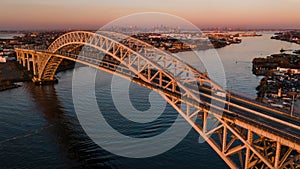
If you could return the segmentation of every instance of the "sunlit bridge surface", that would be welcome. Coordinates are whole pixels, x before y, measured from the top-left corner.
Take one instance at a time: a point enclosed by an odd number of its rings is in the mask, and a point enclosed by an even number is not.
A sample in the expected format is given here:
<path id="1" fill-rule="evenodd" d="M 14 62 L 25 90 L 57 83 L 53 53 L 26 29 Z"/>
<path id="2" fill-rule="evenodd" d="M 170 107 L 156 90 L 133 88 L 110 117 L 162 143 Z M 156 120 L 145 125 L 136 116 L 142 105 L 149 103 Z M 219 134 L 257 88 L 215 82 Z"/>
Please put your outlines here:
<path id="1" fill-rule="evenodd" d="M 99 32 L 95 33 L 80 31 L 66 33 L 57 39 L 45 50 L 18 48 L 15 49 L 17 56 L 17 61 L 29 70 L 32 70 L 34 74 L 33 81 L 41 84 L 53 81 L 58 67 L 64 59 L 71 60 L 121 77 L 159 93 L 206 141 L 211 147 L 226 163 L 231 168 L 300 168 L 300 120 L 294 117 L 293 118 L 278 110 L 273 109 L 265 105 L 227 91 L 212 81 L 204 72 L 200 72 L 176 57 L 166 52 L 161 51 L 144 42 L 128 36 L 117 33 L 109 32 Z M 210 104 L 213 99 L 215 104 Z M 85 48 L 88 50 L 81 50 Z"/>

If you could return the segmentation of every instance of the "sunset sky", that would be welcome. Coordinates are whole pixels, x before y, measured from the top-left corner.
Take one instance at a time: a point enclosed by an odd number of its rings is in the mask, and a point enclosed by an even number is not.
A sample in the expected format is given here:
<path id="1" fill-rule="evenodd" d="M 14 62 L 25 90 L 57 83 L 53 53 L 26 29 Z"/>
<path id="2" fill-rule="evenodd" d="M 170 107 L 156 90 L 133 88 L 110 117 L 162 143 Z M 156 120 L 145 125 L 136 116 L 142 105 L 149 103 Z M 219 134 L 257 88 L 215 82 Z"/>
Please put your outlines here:
<path id="1" fill-rule="evenodd" d="M 150 1 L 142 0 L 0 0 L 0 30 L 8 30 L 12 29 L 16 30 L 33 29 L 97 29 L 106 24 L 118 18 L 139 12 L 163 12 L 184 18 L 200 28 L 213 27 L 272 28 L 300 28 L 300 0 L 148 0 Z M 144 18 L 138 22 L 147 22 Z"/>

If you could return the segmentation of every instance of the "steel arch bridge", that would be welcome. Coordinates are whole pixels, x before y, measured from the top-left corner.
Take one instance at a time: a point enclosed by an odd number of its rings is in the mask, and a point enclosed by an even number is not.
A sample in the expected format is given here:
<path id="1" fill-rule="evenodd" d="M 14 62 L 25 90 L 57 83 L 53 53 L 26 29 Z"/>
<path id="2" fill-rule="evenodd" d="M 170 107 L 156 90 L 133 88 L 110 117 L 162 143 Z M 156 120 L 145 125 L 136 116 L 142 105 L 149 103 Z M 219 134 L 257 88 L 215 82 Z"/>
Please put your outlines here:
<path id="1" fill-rule="evenodd" d="M 16 48 L 17 61 L 29 70 L 32 70 L 34 75 L 33 82 L 42 83 L 54 80 L 54 76 L 59 66 L 64 59 L 70 60 L 84 64 L 106 72 L 120 76 L 157 92 L 189 123 L 206 141 L 214 150 L 226 163 L 231 168 L 299 168 L 300 150 L 300 124 L 299 119 L 287 117 L 284 113 L 227 92 L 227 98 L 230 94 L 231 99 L 230 101 L 214 95 L 212 90 L 223 90 L 221 87 L 208 78 L 206 74 L 198 71 L 184 62 L 170 54 L 162 51 L 144 42 L 128 36 L 112 32 L 100 32 L 94 33 L 83 31 L 77 31 L 63 34 L 51 44 L 47 50 L 40 50 Z M 71 53 L 74 51 L 83 47 L 87 48 L 78 54 Z M 209 100 L 213 100 L 221 104 L 212 105 Z M 95 54 L 92 50 L 100 51 L 101 54 Z M 224 110 L 224 105 L 228 106 L 228 109 Z"/>

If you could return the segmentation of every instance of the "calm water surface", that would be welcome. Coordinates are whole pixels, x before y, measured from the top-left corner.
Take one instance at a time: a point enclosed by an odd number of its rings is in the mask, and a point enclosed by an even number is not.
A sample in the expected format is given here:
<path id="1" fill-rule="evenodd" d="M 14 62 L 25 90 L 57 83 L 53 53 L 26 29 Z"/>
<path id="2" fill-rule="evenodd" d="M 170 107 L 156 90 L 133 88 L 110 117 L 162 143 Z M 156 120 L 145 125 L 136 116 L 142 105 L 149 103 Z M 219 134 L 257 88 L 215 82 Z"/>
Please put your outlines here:
<path id="1" fill-rule="evenodd" d="M 35 86 L 29 83 L 25 83 L 22 87 L 16 89 L 5 91 L 0 93 L 0 164 L 1 168 L 134 168 L 228 168 L 225 164 L 211 148 L 205 143 L 198 143 L 199 136 L 192 129 L 188 134 L 179 144 L 172 149 L 160 155 L 153 157 L 141 159 L 134 159 L 122 157 L 109 153 L 98 146 L 85 134 L 78 121 L 73 107 L 72 94 L 72 71 L 67 71 L 59 74 L 60 78 L 59 83 L 53 86 Z M 217 51 L 223 63 L 229 87 L 254 98 L 256 94 L 255 88 L 261 78 L 252 75 L 251 68 L 251 62 L 254 57 L 267 55 L 278 52 L 281 48 L 290 49 L 288 48 L 299 49 L 299 45 L 296 45 L 285 42 L 270 40 L 271 34 L 265 34 L 261 37 L 254 37 L 244 38 L 241 44 L 228 46 Z M 97 76 L 96 91 L 97 100 L 101 111 L 108 120 L 110 124 L 120 129 L 124 133 L 133 137 L 149 137 L 160 134 L 172 125 L 177 116 L 177 112 L 170 106 L 167 106 L 164 113 L 156 120 L 142 127 L 127 121 L 120 117 L 112 103 L 109 83 L 111 79 L 110 75 L 99 72 Z M 133 103 L 134 107 L 142 111 L 146 111 L 150 106 L 148 98 L 149 91 L 133 84 L 130 87 L 130 97 Z M 75 70 L 83 73 L 88 72 L 90 68 L 82 67 Z M 201 56 L 205 57 L 209 57 L 210 51 L 200 51 Z M 187 59 L 193 64 L 192 60 L 187 53 L 181 55 L 183 59 Z M 128 147 L 124 147 L 124 151 L 129 149 L 133 146 L 128 144 Z M 112 140 L 111 145 L 121 140 Z M 151 144 L 147 146 L 155 146 Z"/>

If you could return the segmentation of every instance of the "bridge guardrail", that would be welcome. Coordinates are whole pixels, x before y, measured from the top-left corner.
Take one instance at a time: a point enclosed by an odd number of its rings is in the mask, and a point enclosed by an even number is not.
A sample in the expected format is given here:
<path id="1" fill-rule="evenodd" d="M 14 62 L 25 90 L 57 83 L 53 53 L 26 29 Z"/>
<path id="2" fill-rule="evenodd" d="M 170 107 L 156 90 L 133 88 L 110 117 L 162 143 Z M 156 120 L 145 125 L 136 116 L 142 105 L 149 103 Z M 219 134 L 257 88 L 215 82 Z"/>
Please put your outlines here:
<path id="1" fill-rule="evenodd" d="M 253 99 L 245 94 L 234 90 L 226 90 L 229 91 L 230 94 L 232 94 L 232 96 L 238 97 L 245 100 L 252 102 L 258 105 L 264 106 L 269 108 L 272 109 L 285 113 L 287 115 L 288 115 L 291 113 L 285 109 L 282 109 L 274 107 L 266 103 L 260 102 L 254 99 Z"/>

